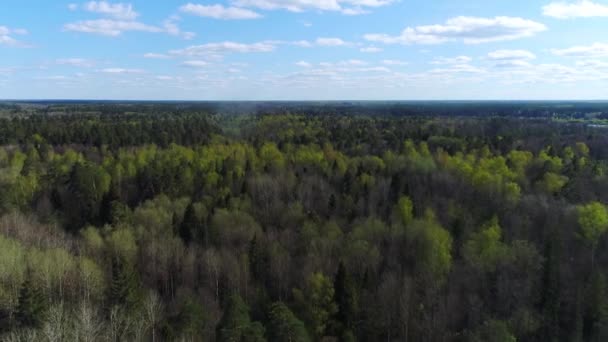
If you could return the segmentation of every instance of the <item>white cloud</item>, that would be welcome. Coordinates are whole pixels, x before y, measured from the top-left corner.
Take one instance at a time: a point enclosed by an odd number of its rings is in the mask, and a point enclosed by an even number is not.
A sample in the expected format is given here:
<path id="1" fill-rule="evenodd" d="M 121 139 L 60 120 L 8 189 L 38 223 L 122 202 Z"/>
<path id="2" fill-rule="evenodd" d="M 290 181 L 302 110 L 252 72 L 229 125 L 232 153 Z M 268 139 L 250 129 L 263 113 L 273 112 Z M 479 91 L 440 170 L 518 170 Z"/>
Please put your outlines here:
<path id="1" fill-rule="evenodd" d="M 578 57 L 603 57 L 608 56 L 608 44 L 602 43 L 596 43 L 586 46 L 574 46 L 569 48 L 563 49 L 551 49 L 552 53 L 559 56 Z"/>
<path id="2" fill-rule="evenodd" d="M 27 47 L 28 45 L 14 38 L 14 35 L 26 35 L 28 32 L 24 29 L 14 29 L 4 26 L 0 26 L 0 45 L 4 45 L 16 47 Z"/>
<path id="3" fill-rule="evenodd" d="M 368 64 L 367 62 L 360 60 L 355 59 L 351 59 L 349 60 L 340 61 L 336 63 L 335 64 L 335 65 L 342 66 L 364 66 Z"/>
<path id="4" fill-rule="evenodd" d="M 76 11 L 78 8 L 79 7 L 78 4 L 74 3 L 70 3 L 69 5 L 68 3 L 68 9 L 71 11 Z"/>
<path id="5" fill-rule="evenodd" d="M 608 17 L 608 5 L 599 4 L 588 0 L 582 0 L 577 2 L 554 2 L 542 7 L 543 15 L 559 19 L 568 19 L 582 17 Z"/>
<path id="6" fill-rule="evenodd" d="M 463 73 L 474 74 L 485 73 L 485 70 L 476 67 L 469 64 L 454 64 L 449 66 L 445 68 L 441 68 L 433 69 L 428 72 L 438 74 Z"/>
<path id="7" fill-rule="evenodd" d="M 270 52 L 276 49 L 275 43 L 267 42 L 262 42 L 247 44 L 228 41 L 215 43 L 210 43 L 199 45 L 194 45 L 183 49 L 173 50 L 169 52 L 171 55 L 195 57 L 215 56 L 230 53 L 242 53 L 265 52 Z"/>
<path id="8" fill-rule="evenodd" d="M 67 58 L 63 59 L 58 59 L 54 62 L 59 65 L 67 65 L 75 67 L 79 67 L 88 68 L 94 66 L 94 62 L 90 60 L 81 58 Z"/>
<path id="9" fill-rule="evenodd" d="M 360 49 L 360 52 L 369 53 L 375 53 L 383 51 L 383 50 L 384 49 L 373 46 L 368 46 L 370 47 L 364 47 Z"/>
<path id="10" fill-rule="evenodd" d="M 292 12 L 301 12 L 313 10 L 320 11 L 332 11 L 339 12 L 346 15 L 355 15 L 368 13 L 367 8 L 372 8 L 384 6 L 392 3 L 394 0 L 235 0 L 231 3 L 239 7 L 258 8 L 264 10 L 286 10 Z"/>
<path id="11" fill-rule="evenodd" d="M 461 64 L 466 64 L 471 62 L 473 58 L 466 56 L 458 56 L 454 57 L 438 57 L 429 63 L 431 64 L 440 65 Z"/>
<path id="12" fill-rule="evenodd" d="M 170 56 L 165 54 L 153 53 L 147 53 L 143 55 L 144 58 L 153 59 L 168 59 L 173 58 Z"/>
<path id="13" fill-rule="evenodd" d="M 291 42 L 291 45 L 302 47 L 311 47 L 314 45 L 310 42 L 305 40 L 298 40 L 300 41 L 295 41 Z"/>
<path id="14" fill-rule="evenodd" d="M 261 15 L 251 10 L 237 7 L 225 7 L 221 4 L 207 5 L 189 3 L 180 7 L 181 12 L 199 16 L 217 19 L 223 19 L 227 20 L 232 19 L 253 19 L 260 18 Z"/>
<path id="15" fill-rule="evenodd" d="M 200 60 L 190 60 L 183 62 L 181 65 L 185 67 L 196 68 L 206 67 L 208 64 L 208 62 Z"/>
<path id="16" fill-rule="evenodd" d="M 81 6 L 83 10 L 100 14 L 105 17 L 99 19 L 87 20 L 83 20 L 65 24 L 63 28 L 65 31 L 69 31 L 95 34 L 112 37 L 120 36 L 125 32 L 133 31 L 137 32 L 160 33 L 165 33 L 171 35 L 178 36 L 186 40 L 191 39 L 196 35 L 192 32 L 182 32 L 177 23 L 179 17 L 173 16 L 164 21 L 162 25 L 151 25 L 135 20 L 139 15 L 133 8 L 131 4 L 122 4 L 124 3 L 111 4 L 104 1 L 90 1 Z M 78 6 L 74 7 L 71 3 L 68 8 L 75 10 L 79 8 Z"/>
<path id="17" fill-rule="evenodd" d="M 82 5 L 82 9 L 86 11 L 100 14 L 108 16 L 116 19 L 123 20 L 132 20 L 136 19 L 140 15 L 134 11 L 131 4 L 117 3 L 113 4 L 105 1 L 90 1 Z M 77 7 L 72 6 L 75 4 L 71 4 L 67 7 L 75 10 Z"/>
<path id="18" fill-rule="evenodd" d="M 197 35 L 193 32 L 185 32 L 180 29 L 177 23 L 180 19 L 176 16 L 172 16 L 165 20 L 163 24 L 164 31 L 168 34 L 175 36 L 178 36 L 185 40 L 190 40 L 192 39 Z"/>
<path id="19" fill-rule="evenodd" d="M 601 61 L 597 60 L 582 60 L 584 61 L 579 61 L 575 62 L 576 66 L 581 67 L 597 69 L 608 69 L 608 62 Z"/>
<path id="20" fill-rule="evenodd" d="M 492 52 L 488 53 L 487 58 L 491 60 L 529 60 L 537 58 L 533 53 L 525 50 L 497 50 Z"/>
<path id="21" fill-rule="evenodd" d="M 491 18 L 470 17 L 460 16 L 448 20 L 443 24 L 412 27 L 408 27 L 402 31 L 400 35 L 394 36 L 386 34 L 367 34 L 363 37 L 369 41 L 379 42 L 387 44 L 437 44 L 449 42 L 457 42 L 461 41 L 467 44 L 475 44 L 518 39 L 532 36 L 547 29 L 545 25 L 534 21 L 516 17 L 508 17 L 502 16 Z"/>
<path id="22" fill-rule="evenodd" d="M 408 64 L 408 62 L 399 60 L 394 60 L 386 59 L 381 61 L 382 64 L 392 66 L 403 66 Z"/>
<path id="23" fill-rule="evenodd" d="M 166 21 L 163 27 L 145 24 L 137 21 L 125 21 L 109 19 L 98 19 L 96 20 L 88 20 L 71 23 L 64 25 L 64 30 L 69 31 L 95 34 L 112 37 L 116 37 L 121 35 L 126 32 L 131 32 L 164 33 L 176 36 L 180 36 L 187 40 L 194 37 L 194 33 L 190 32 L 182 32 L 173 21 Z"/>
<path id="24" fill-rule="evenodd" d="M 301 67 L 308 68 L 312 67 L 312 64 L 308 62 L 304 61 L 299 61 L 295 63 L 295 65 Z"/>
<path id="25" fill-rule="evenodd" d="M 339 38 L 334 38 L 320 37 L 322 38 L 317 38 L 315 42 L 318 46 L 338 47 L 341 46 L 350 46 L 351 44 Z"/>
<path id="26" fill-rule="evenodd" d="M 67 31 L 71 31 L 98 34 L 108 36 L 119 36 L 124 32 L 131 31 L 150 32 L 154 33 L 163 32 L 162 28 L 145 24 L 137 21 L 124 21 L 109 19 L 99 19 L 95 20 L 80 21 L 66 24 L 63 28 Z"/>
<path id="27" fill-rule="evenodd" d="M 99 70 L 99 72 L 111 74 L 139 74 L 144 73 L 144 71 L 140 69 L 119 68 L 118 68 L 107 68 Z"/>
<path id="28" fill-rule="evenodd" d="M 504 60 L 498 60 L 500 61 L 493 65 L 496 68 L 528 68 L 532 67 L 532 64 L 525 60 L 520 60 L 516 59 L 512 60 L 506 59 L 502 59 Z"/>

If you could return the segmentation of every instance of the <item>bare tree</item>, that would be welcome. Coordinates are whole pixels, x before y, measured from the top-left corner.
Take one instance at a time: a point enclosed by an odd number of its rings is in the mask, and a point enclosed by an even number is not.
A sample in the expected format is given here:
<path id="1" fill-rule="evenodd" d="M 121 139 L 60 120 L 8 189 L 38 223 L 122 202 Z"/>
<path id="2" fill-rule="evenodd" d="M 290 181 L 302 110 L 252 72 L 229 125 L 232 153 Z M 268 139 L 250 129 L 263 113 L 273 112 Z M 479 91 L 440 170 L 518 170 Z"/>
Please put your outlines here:
<path id="1" fill-rule="evenodd" d="M 86 301 L 82 301 L 75 313 L 74 322 L 74 332 L 73 336 L 75 341 L 90 342 L 98 340 L 103 334 L 104 324 L 96 310 Z"/>
<path id="2" fill-rule="evenodd" d="M 150 330 L 151 338 L 152 342 L 156 342 L 156 330 L 159 323 L 162 317 L 163 309 L 163 305 L 158 295 L 155 291 L 150 291 L 144 302 L 144 311 L 146 326 Z"/>

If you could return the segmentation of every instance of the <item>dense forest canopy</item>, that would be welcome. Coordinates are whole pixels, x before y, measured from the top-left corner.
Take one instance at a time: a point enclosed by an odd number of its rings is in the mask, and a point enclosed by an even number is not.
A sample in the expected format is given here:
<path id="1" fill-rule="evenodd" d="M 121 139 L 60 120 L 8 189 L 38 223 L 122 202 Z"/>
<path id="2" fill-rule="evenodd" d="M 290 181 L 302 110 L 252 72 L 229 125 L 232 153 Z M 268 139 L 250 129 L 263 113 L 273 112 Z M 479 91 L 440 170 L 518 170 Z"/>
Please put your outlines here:
<path id="1" fill-rule="evenodd" d="M 605 341 L 608 337 L 608 240 L 608 132 L 603 126 L 608 114 L 607 103 L 480 102 L 431 103 L 370 102 L 282 103 L 12 102 L 0 106 L 0 338 L 12 341 L 181 341 Z"/>

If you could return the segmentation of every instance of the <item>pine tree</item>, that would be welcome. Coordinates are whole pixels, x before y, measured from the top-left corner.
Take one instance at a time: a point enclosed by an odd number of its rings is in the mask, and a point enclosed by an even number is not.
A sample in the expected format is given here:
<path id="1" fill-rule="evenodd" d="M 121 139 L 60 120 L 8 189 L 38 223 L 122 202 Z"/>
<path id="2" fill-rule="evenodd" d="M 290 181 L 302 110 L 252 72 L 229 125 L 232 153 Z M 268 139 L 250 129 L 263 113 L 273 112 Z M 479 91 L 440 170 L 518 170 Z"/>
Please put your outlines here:
<path id="1" fill-rule="evenodd" d="M 126 260 L 117 257 L 112 259 L 112 275 L 109 290 L 109 301 L 111 306 L 118 305 L 124 305 L 128 308 L 134 307 L 138 300 L 138 283 L 136 273 Z"/>
<path id="2" fill-rule="evenodd" d="M 267 256 L 264 251 L 256 235 L 252 239 L 249 244 L 248 253 L 249 262 L 251 275 L 254 280 L 259 282 L 264 285 L 265 283 L 265 275 L 268 268 Z"/>
<path id="3" fill-rule="evenodd" d="M 549 341 L 556 340 L 559 336 L 559 321 L 561 285 L 560 284 L 560 243 L 559 236 L 556 232 L 549 240 L 546 245 L 544 271 L 542 279 L 542 290 L 541 307 L 544 320 L 543 325 L 543 334 L 542 339 Z"/>
<path id="4" fill-rule="evenodd" d="M 40 288 L 34 283 L 32 274 L 29 271 L 20 291 L 16 313 L 16 320 L 19 325 L 28 326 L 37 326 L 42 320 L 47 308 L 47 302 Z"/>
<path id="5" fill-rule="evenodd" d="M 339 265 L 337 273 L 334 280 L 334 295 L 338 308 L 336 316 L 337 320 L 342 324 L 344 328 L 353 328 L 358 311 L 358 294 L 353 279 L 348 273 L 342 261 Z"/>

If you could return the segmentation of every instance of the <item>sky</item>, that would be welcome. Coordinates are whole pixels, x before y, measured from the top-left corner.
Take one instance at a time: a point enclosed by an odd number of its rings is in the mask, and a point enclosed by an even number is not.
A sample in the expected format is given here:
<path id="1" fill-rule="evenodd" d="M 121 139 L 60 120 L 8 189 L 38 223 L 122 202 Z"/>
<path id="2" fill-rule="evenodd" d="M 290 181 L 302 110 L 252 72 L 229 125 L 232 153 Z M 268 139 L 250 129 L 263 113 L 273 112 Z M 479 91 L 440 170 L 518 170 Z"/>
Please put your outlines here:
<path id="1" fill-rule="evenodd" d="M 608 0 L 547 1 L 543 0 L 291 0 L 143 0 L 121 1 L 0 0 L 0 99 L 223 100 L 603 100 L 608 98 Z"/>

